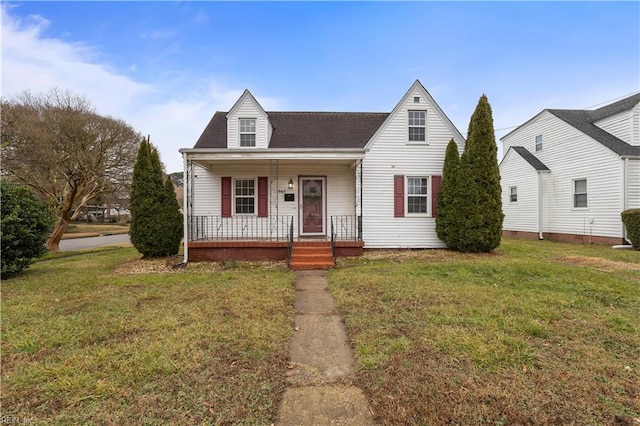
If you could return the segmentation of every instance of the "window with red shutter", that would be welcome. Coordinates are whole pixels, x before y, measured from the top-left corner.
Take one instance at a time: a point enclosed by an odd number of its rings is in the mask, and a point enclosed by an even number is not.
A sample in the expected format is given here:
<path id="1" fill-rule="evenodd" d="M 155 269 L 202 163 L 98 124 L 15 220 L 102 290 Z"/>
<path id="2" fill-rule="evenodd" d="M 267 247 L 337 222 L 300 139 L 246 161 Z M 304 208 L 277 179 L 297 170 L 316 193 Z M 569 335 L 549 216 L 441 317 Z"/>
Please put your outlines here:
<path id="1" fill-rule="evenodd" d="M 232 217 L 232 177 L 221 177 L 221 217 Z"/>
<path id="2" fill-rule="evenodd" d="M 394 217 L 404 217 L 404 175 L 394 175 Z"/>

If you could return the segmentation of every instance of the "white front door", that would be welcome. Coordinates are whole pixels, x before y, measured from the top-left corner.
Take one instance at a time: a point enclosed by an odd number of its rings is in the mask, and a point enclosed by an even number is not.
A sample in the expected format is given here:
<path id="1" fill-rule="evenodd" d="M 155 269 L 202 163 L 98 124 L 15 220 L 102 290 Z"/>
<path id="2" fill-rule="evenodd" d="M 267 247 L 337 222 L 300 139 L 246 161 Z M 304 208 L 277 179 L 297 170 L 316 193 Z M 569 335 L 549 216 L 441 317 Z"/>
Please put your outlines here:
<path id="1" fill-rule="evenodd" d="M 299 184 L 300 192 L 299 197 L 300 201 L 299 208 L 300 235 L 305 236 L 317 236 L 326 235 L 326 181 L 325 177 L 299 177 Z"/>

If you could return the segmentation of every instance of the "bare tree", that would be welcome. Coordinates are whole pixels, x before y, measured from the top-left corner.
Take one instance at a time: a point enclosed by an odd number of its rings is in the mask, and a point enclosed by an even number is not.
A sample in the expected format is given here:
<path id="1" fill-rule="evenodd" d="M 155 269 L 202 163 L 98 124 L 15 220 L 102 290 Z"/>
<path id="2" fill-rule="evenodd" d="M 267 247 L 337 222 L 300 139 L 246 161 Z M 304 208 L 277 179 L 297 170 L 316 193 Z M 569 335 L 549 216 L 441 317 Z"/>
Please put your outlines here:
<path id="1" fill-rule="evenodd" d="M 84 97 L 54 89 L 46 94 L 33 94 L 25 92 L 11 100 L 2 100 L 1 123 L 2 173 L 34 189 L 49 202 L 56 215 L 56 224 L 47 242 L 48 251 L 59 251 L 59 242 L 69 223 L 78 218 L 89 201 L 100 195 L 120 194 L 127 191 L 131 184 L 133 167 L 141 137 L 133 128 L 121 120 L 97 114 L 89 102 Z"/>

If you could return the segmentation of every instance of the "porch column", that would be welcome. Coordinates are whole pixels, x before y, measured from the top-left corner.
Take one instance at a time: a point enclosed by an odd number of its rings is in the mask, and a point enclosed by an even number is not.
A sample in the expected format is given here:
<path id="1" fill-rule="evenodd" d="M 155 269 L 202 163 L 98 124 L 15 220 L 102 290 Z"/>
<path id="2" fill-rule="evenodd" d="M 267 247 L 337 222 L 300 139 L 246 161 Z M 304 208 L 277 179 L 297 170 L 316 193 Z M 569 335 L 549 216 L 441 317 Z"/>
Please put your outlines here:
<path id="1" fill-rule="evenodd" d="M 278 207 L 279 189 L 279 164 L 278 160 L 270 160 L 270 206 L 269 210 L 270 226 L 270 234 L 272 238 L 275 231 L 276 239 L 278 239 L 279 235 L 278 229 L 279 223 Z"/>
<path id="2" fill-rule="evenodd" d="M 357 160 L 355 168 L 355 212 L 356 216 L 357 236 L 357 240 L 360 241 L 362 240 L 362 224 L 363 202 L 362 198 L 363 196 L 363 192 L 362 188 L 363 184 L 363 179 L 362 166 L 363 160 Z"/>
<path id="3" fill-rule="evenodd" d="M 190 232 L 192 209 L 193 173 L 193 162 L 188 157 L 189 153 L 183 153 L 183 223 L 184 231 L 183 229 L 184 259 L 184 263 L 188 263 L 188 246 L 190 239 Z"/>

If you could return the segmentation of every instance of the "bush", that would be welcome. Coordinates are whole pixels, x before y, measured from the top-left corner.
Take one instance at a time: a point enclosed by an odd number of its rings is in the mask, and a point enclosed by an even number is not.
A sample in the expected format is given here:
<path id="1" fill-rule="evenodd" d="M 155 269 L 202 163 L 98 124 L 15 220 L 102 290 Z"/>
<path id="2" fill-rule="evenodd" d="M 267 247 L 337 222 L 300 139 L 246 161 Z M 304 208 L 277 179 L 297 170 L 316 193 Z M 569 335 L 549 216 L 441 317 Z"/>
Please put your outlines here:
<path id="1" fill-rule="evenodd" d="M 460 160 L 457 145 L 452 138 L 447 147 L 444 163 L 443 170 L 441 188 L 437 196 L 436 219 L 436 231 L 438 238 L 446 243 L 449 248 L 455 248 L 452 238 L 454 230 L 451 229 L 452 219 L 456 212 L 452 210 L 452 203 L 456 196 L 456 183 L 455 181 L 458 170 Z"/>
<path id="2" fill-rule="evenodd" d="M 130 201 L 131 221 L 129 232 L 133 246 L 145 257 L 151 257 L 172 256 L 178 253 L 182 237 L 183 217 L 180 211 L 170 178 L 163 184 L 162 167 L 157 150 L 147 141 L 143 141 L 140 146 L 133 174 L 133 181 Z"/>
<path id="3" fill-rule="evenodd" d="M 7 278 L 19 273 L 28 267 L 33 261 L 46 253 L 45 243 L 53 222 L 51 213 L 47 205 L 38 199 L 31 190 L 23 186 L 10 184 L 0 180 L 1 190 L 1 211 L 0 228 L 2 250 L 1 263 L 1 278 Z"/>
<path id="4" fill-rule="evenodd" d="M 627 232 L 627 238 L 631 241 L 632 245 L 635 249 L 640 250 L 640 208 L 635 209 L 630 209 L 626 210 L 621 213 L 622 220 L 626 228 Z"/>

